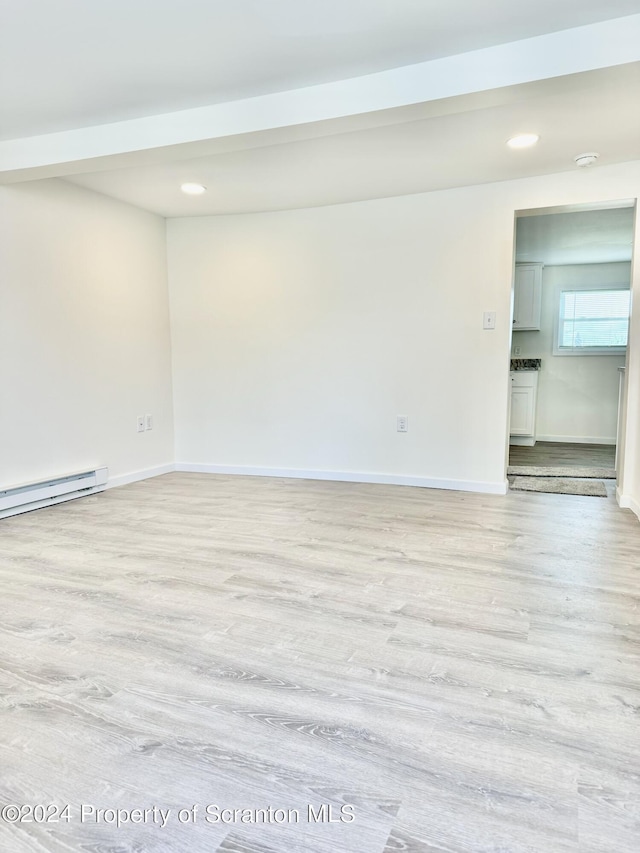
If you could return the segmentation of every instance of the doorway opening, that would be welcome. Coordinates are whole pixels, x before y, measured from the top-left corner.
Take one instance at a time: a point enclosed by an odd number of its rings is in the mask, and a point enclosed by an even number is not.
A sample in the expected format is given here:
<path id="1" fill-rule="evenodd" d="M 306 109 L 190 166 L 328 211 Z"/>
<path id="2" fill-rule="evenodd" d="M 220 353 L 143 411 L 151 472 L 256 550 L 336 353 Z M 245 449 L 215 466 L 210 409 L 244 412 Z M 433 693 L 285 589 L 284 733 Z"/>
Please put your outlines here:
<path id="1" fill-rule="evenodd" d="M 613 203 L 522 211 L 516 212 L 514 290 L 510 363 L 510 421 L 507 471 L 510 489 L 606 497 L 613 494 L 623 452 L 625 371 L 629 329 L 631 270 L 636 202 L 627 200 Z"/>

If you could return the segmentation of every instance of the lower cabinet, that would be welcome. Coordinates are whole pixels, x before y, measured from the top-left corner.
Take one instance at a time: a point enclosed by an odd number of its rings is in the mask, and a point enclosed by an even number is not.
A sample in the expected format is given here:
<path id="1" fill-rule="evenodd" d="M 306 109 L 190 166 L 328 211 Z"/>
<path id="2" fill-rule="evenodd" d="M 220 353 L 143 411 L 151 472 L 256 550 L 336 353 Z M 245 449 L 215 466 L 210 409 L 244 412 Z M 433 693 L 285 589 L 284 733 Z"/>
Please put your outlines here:
<path id="1" fill-rule="evenodd" d="M 537 371 L 511 371 L 510 417 L 510 436 L 524 440 L 510 442 L 531 444 L 535 443 L 535 423 L 538 377 Z"/>

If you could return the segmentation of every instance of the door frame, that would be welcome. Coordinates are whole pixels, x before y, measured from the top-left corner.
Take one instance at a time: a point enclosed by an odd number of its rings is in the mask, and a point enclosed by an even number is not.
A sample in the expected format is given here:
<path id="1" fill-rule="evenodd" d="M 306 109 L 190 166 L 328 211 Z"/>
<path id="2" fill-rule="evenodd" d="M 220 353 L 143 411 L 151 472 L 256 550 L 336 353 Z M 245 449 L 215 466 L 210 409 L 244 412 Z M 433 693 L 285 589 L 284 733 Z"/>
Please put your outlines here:
<path id="1" fill-rule="evenodd" d="M 511 397 L 510 365 L 513 343 L 513 322 L 515 285 L 517 220 L 524 217 L 548 215 L 559 213 L 568 213 L 626 208 L 633 208 L 634 212 L 632 229 L 630 287 L 632 293 L 629 323 L 629 330 L 624 369 L 624 379 L 620 382 L 621 394 L 618 410 L 618 424 L 616 440 L 616 496 L 618 500 L 623 492 L 625 450 L 627 430 L 629 374 L 629 364 L 630 352 L 640 346 L 640 340 L 636 340 L 638 336 L 635 332 L 633 320 L 634 314 L 633 290 L 638 220 L 638 199 L 633 197 L 618 199 L 520 209 L 514 209 L 513 220 L 511 282 L 507 353 L 507 385 L 508 391 L 505 448 L 505 465 L 504 470 L 505 484 L 508 484 L 507 471 L 509 463 L 510 443 Z"/>

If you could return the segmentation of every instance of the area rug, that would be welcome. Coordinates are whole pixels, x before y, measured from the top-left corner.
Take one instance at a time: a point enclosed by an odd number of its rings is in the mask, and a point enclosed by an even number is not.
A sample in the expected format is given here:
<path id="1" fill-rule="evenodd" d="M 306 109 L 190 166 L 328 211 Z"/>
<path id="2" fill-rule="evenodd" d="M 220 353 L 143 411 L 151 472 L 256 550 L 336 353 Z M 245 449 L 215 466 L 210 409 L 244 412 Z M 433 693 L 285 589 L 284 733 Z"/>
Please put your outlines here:
<path id="1" fill-rule="evenodd" d="M 589 478 L 616 479 L 616 473 L 614 468 L 593 466 L 589 467 L 581 466 L 577 467 L 563 466 L 546 466 L 515 465 L 508 467 L 507 471 L 508 475 L 516 475 L 536 477 Z"/>
<path id="2" fill-rule="evenodd" d="M 589 496 L 607 497 L 606 485 L 600 480 L 556 477 L 542 477 L 516 476 L 509 479 L 510 489 L 514 490 Z"/>

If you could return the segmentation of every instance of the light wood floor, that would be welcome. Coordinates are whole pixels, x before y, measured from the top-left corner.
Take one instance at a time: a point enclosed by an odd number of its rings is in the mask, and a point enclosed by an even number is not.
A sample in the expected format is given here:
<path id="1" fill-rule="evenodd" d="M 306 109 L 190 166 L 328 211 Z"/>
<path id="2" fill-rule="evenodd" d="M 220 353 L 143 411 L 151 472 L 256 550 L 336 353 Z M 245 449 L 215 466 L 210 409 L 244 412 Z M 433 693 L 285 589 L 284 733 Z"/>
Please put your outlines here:
<path id="1" fill-rule="evenodd" d="M 70 823 L 0 823 L 1 852 L 108 853 L 400 853 L 638 853 L 640 838 L 640 525 L 630 511 L 618 509 L 612 499 L 515 493 L 502 497 L 388 486 L 183 474 L 172 474 L 4 521 L 0 525 L 0 804 L 70 803 Z M 209 803 L 231 808 L 299 809 L 299 822 L 281 825 L 206 824 L 204 811 Z M 165 828 L 142 824 L 117 827 L 79 818 L 80 804 L 101 808 L 171 808 Z M 307 804 L 353 805 L 353 823 L 308 823 Z M 200 806 L 195 822 L 178 822 L 178 809 Z"/>
<path id="2" fill-rule="evenodd" d="M 615 467 L 615 445 L 587 444 L 548 442 L 538 442 L 532 447 L 511 445 L 509 451 L 509 465 L 557 466 L 570 466 L 577 467 L 582 466 Z"/>

